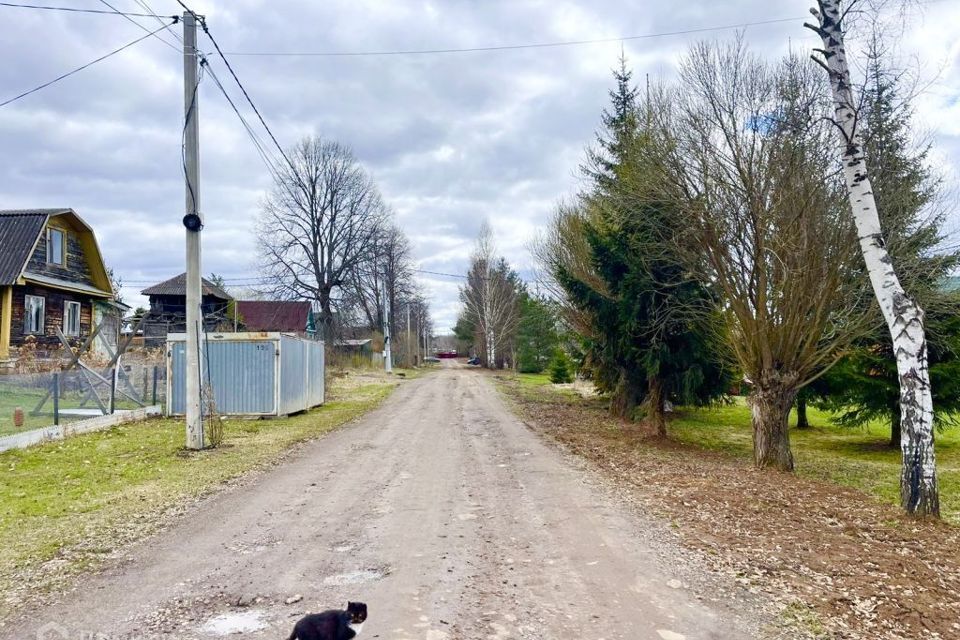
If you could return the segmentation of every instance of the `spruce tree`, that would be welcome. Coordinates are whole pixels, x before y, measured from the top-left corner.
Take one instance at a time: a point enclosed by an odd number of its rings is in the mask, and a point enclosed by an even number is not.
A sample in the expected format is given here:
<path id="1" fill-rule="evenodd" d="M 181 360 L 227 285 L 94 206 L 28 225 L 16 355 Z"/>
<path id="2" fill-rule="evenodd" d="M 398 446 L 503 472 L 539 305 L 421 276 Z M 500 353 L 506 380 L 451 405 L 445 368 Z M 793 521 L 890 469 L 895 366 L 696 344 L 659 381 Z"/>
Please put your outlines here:
<path id="1" fill-rule="evenodd" d="M 590 319 L 592 332 L 585 340 L 585 368 L 599 389 L 609 395 L 611 413 L 628 418 L 638 414 L 642 404 L 648 420 L 658 435 L 666 434 L 665 409 L 668 401 L 680 404 L 703 404 L 725 393 L 728 377 L 714 344 L 716 303 L 706 285 L 689 278 L 681 257 L 671 249 L 684 231 L 678 228 L 677 204 L 662 195 L 657 183 L 660 173 L 659 156 L 650 131 L 645 128 L 644 105 L 639 105 L 624 58 L 614 75 L 617 86 L 611 94 L 611 107 L 604 111 L 598 148 L 588 155 L 589 165 L 583 170 L 593 186 L 580 200 L 593 273 L 586 279 L 560 267 L 554 275 L 570 301 Z"/>

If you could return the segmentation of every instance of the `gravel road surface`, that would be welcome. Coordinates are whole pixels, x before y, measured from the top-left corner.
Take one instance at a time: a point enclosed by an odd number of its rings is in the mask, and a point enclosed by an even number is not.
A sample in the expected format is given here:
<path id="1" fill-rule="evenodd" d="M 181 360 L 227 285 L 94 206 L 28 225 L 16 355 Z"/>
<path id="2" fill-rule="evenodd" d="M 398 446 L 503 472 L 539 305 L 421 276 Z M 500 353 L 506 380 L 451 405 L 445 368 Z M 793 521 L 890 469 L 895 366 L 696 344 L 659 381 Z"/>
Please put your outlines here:
<path id="1" fill-rule="evenodd" d="M 662 527 L 616 501 L 615 493 L 576 461 L 534 436 L 506 407 L 485 374 L 447 363 L 441 371 L 404 383 L 380 409 L 322 439 L 309 443 L 279 465 L 208 499 L 166 531 L 121 553 L 104 571 L 84 579 L 72 591 L 0 632 L 0 637 L 19 640 L 207 639 L 286 639 L 298 616 L 356 600 L 367 601 L 371 614 L 361 637 L 390 639 L 675 640 L 754 638 L 757 626 L 741 602 L 717 602 L 708 577 L 691 577 L 690 558 L 672 544 Z"/>

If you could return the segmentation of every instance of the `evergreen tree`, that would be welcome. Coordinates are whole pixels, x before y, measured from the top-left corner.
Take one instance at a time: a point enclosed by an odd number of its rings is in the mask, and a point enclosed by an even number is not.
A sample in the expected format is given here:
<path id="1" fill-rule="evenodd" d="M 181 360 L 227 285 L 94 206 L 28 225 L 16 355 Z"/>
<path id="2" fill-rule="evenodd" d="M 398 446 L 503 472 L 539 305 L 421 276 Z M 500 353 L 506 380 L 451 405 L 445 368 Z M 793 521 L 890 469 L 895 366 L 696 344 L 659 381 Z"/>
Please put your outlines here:
<path id="1" fill-rule="evenodd" d="M 548 300 L 538 296 L 530 295 L 524 288 L 520 292 L 520 319 L 517 331 L 517 360 L 518 370 L 522 373 L 540 373 L 545 370 L 559 342 L 557 327 L 557 316 Z"/>
<path id="2" fill-rule="evenodd" d="M 550 364 L 550 379 L 553 384 L 566 384 L 573 382 L 573 374 L 571 370 L 571 364 L 569 359 L 565 352 L 560 349 L 556 349 L 554 356 Z"/>
<path id="3" fill-rule="evenodd" d="M 719 317 L 709 311 L 717 306 L 705 285 L 689 278 L 681 258 L 670 249 L 681 233 L 675 204 L 658 191 L 659 157 L 648 132 L 641 124 L 642 116 L 624 59 L 615 75 L 617 90 L 611 93 L 612 106 L 603 116 L 604 131 L 598 136 L 600 148 L 589 156 L 591 166 L 585 170 L 594 187 L 580 199 L 593 273 L 587 279 L 561 267 L 554 274 L 570 301 L 588 316 L 593 327 L 586 341 L 585 367 L 599 389 L 610 395 L 612 413 L 631 418 L 645 402 L 647 418 L 658 434 L 664 435 L 666 402 L 701 405 L 725 393 L 728 378 L 716 354 L 712 321 Z"/>

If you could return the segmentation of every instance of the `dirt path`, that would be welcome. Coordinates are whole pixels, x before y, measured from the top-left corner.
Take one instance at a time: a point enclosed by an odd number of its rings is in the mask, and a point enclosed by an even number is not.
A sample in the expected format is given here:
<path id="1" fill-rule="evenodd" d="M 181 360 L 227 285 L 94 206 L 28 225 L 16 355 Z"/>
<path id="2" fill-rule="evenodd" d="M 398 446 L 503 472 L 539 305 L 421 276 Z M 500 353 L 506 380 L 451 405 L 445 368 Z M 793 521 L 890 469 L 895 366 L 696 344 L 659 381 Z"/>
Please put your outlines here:
<path id="1" fill-rule="evenodd" d="M 742 602 L 720 602 L 711 588 L 659 529 L 626 510 L 585 471 L 537 438 L 507 410 L 485 377 L 470 370 L 450 368 L 402 386 L 384 406 L 356 423 L 307 446 L 281 466 L 208 501 L 174 528 L 128 551 L 105 572 L 84 581 L 57 603 L 1 630 L 0 637 L 21 640 L 43 637 L 47 640 L 90 638 L 210 638 L 242 631 L 236 638 L 286 638 L 297 616 L 355 599 L 368 602 L 371 613 L 364 637 L 432 640 L 522 638 L 531 640 L 756 638 L 756 624 L 733 611 L 749 607 Z"/>

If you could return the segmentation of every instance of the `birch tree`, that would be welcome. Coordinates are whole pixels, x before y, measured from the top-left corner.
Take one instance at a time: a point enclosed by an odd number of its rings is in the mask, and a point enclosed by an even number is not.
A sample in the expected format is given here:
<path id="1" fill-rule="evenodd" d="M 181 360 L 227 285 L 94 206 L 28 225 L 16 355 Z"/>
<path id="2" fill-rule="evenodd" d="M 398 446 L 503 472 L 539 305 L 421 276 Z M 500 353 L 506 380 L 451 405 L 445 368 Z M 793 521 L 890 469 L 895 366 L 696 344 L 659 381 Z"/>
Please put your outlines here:
<path id="1" fill-rule="evenodd" d="M 933 406 L 928 364 L 923 311 L 902 287 L 885 244 L 867 165 L 859 123 L 859 117 L 844 40 L 843 20 L 850 7 L 843 11 L 840 0 L 817 0 L 818 8 L 810 8 L 818 23 L 803 25 L 819 35 L 824 47 L 816 50 L 822 57 L 812 57 L 828 74 L 834 107 L 835 124 L 841 134 L 843 170 L 851 212 L 857 229 L 860 247 L 873 290 L 890 333 L 899 377 L 900 397 L 902 470 L 901 469 L 901 506 L 910 514 L 939 516 L 939 498 L 933 439 Z"/>
<path id="2" fill-rule="evenodd" d="M 502 368 L 508 361 L 512 361 L 512 350 L 515 345 L 515 336 L 519 320 L 519 302 L 516 280 L 505 260 L 496 257 L 491 227 L 485 222 L 478 238 L 465 285 L 461 288 L 460 297 L 464 305 L 465 319 L 474 329 L 476 336 L 476 344 L 482 363 L 489 368 Z"/>

